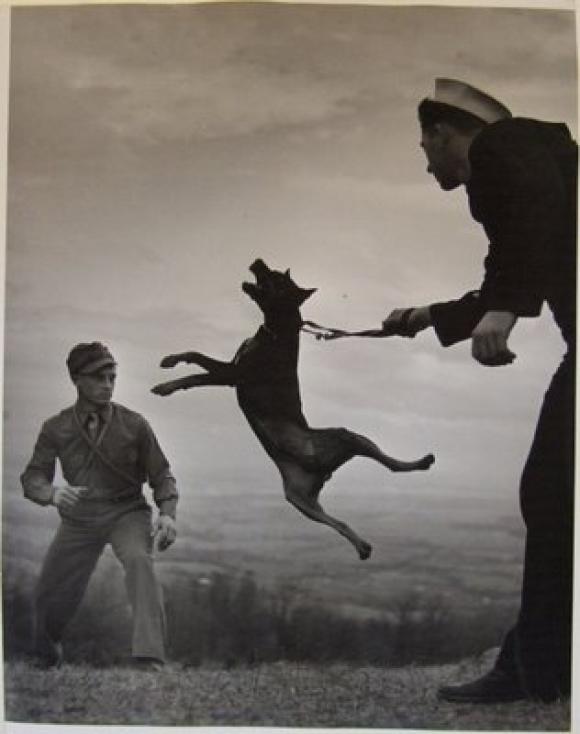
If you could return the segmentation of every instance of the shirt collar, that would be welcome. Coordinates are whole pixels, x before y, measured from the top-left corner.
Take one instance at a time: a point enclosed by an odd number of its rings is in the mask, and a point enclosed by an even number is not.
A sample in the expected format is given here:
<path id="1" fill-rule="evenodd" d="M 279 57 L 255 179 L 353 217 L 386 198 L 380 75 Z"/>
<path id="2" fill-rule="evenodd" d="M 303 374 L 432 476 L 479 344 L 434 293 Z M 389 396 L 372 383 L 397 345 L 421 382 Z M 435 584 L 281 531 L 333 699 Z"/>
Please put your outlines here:
<path id="1" fill-rule="evenodd" d="M 75 410 L 82 424 L 86 422 L 87 417 L 95 412 L 103 423 L 107 423 L 111 420 L 113 412 L 113 406 L 111 402 L 105 406 L 98 408 L 96 406 L 87 403 L 80 398 L 75 405 Z"/>

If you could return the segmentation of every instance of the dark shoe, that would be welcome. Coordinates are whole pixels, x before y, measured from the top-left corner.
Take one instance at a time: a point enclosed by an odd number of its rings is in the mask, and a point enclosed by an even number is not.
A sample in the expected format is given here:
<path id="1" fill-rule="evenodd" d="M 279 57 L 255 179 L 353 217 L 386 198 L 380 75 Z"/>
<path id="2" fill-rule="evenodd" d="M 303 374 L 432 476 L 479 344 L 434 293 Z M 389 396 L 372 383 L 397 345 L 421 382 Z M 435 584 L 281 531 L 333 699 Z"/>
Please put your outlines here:
<path id="1" fill-rule="evenodd" d="M 511 702 L 528 698 L 525 692 L 517 681 L 508 674 L 498 669 L 492 669 L 489 673 L 468 684 L 441 687 L 438 691 L 438 698 L 444 701 L 458 703 L 466 703 L 487 704 Z"/>
<path id="2" fill-rule="evenodd" d="M 61 667 L 64 657 L 62 643 L 51 641 L 45 641 L 42 651 L 37 652 L 37 657 L 33 665 L 36 668 L 42 670 L 56 669 Z"/>
<path id="3" fill-rule="evenodd" d="M 136 657 L 132 659 L 132 667 L 138 670 L 152 672 L 159 672 L 163 670 L 164 666 L 164 662 L 156 658 L 142 657 Z"/>

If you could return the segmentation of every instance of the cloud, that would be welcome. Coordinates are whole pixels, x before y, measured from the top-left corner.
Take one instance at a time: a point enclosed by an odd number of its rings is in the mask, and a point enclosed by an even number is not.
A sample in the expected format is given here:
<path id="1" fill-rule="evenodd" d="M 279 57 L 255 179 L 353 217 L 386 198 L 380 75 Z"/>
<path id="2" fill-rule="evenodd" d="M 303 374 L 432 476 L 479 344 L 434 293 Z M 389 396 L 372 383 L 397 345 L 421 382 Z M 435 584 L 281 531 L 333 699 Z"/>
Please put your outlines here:
<path id="1" fill-rule="evenodd" d="M 293 130 L 338 134 L 346 123 L 352 132 L 358 119 L 379 119 L 387 133 L 401 125 L 422 91 L 429 93 L 433 74 L 474 74 L 479 82 L 517 100 L 539 86 L 553 89 L 550 100 L 558 106 L 561 96 L 557 85 L 574 83 L 575 68 L 568 49 L 574 45 L 573 28 L 568 14 L 467 8 L 311 7 L 224 6 L 220 9 L 202 5 L 170 8 L 134 7 L 19 9 L 13 14 L 13 79 L 19 91 L 13 102 L 16 109 L 32 110 L 32 96 L 44 90 L 43 114 L 46 124 L 12 131 L 17 140 L 25 137 L 29 145 L 58 144 L 61 155 L 89 155 L 112 145 L 121 150 L 178 141 L 189 144 L 242 136 L 291 135 Z M 541 40 L 542 55 L 533 39 Z M 422 59 L 431 59 L 428 71 Z"/>

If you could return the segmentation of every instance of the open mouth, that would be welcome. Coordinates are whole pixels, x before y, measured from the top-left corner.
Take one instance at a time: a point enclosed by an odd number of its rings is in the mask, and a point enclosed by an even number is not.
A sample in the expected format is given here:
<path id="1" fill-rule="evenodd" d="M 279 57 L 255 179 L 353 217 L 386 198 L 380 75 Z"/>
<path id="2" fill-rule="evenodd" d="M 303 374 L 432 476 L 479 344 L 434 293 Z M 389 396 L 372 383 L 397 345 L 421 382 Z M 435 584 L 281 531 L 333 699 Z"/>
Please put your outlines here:
<path id="1" fill-rule="evenodd" d="M 247 282 L 248 281 L 242 283 L 242 290 L 251 297 L 255 297 L 256 295 L 264 290 L 264 278 L 268 276 L 270 270 L 266 264 L 260 259 L 256 259 L 249 268 L 250 272 L 254 275 L 256 279 L 255 283 Z"/>
<path id="2" fill-rule="evenodd" d="M 254 297 L 259 291 L 257 284 L 248 282 L 243 282 L 241 287 L 243 292 L 252 297 Z"/>

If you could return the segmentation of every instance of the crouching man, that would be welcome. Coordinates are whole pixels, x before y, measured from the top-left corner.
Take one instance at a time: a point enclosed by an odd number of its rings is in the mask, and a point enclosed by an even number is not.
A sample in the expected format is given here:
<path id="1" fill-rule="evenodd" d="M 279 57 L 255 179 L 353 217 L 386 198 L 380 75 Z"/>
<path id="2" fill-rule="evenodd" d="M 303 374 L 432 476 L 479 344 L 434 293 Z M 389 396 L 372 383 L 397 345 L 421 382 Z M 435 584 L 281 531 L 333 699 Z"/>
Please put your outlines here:
<path id="1" fill-rule="evenodd" d="M 25 496 L 36 503 L 57 508 L 61 521 L 43 564 L 35 595 L 36 645 L 39 666 L 48 668 L 60 665 L 63 659 L 62 638 L 67 625 L 77 610 L 98 560 L 108 542 L 124 568 L 127 589 L 133 613 L 132 657 L 137 667 L 158 669 L 165 660 L 165 620 L 161 590 L 155 577 L 152 553 L 156 537 L 159 550 L 165 550 L 174 542 L 176 535 L 175 517 L 178 493 L 169 465 L 148 422 L 140 415 L 112 401 L 116 375 L 116 363 L 107 346 L 95 342 L 75 345 L 67 358 L 67 368 L 77 391 L 77 403 L 44 422 L 31 459 L 21 477 Z M 159 509 L 159 517 L 153 525 L 151 508 L 143 496 L 142 485 L 146 480 L 152 488 L 154 500 Z M 53 484 L 57 458 L 66 484 L 58 487 Z"/>

